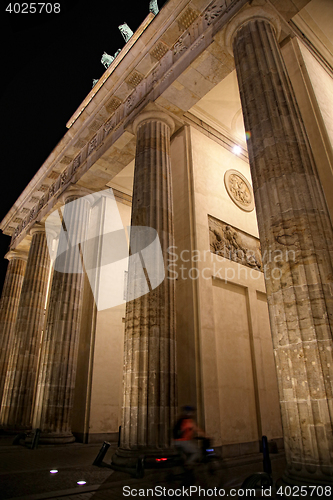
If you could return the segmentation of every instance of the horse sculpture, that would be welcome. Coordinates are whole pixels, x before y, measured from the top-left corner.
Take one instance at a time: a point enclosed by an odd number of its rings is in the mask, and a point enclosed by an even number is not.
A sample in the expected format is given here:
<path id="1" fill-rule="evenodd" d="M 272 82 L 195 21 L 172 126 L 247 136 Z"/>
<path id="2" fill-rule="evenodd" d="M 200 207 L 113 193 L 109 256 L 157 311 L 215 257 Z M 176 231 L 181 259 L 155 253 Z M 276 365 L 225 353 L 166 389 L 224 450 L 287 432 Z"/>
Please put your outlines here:
<path id="1" fill-rule="evenodd" d="M 149 12 L 151 12 L 155 15 L 157 15 L 159 11 L 158 3 L 157 0 L 151 0 L 149 6 Z"/>
<path id="2" fill-rule="evenodd" d="M 114 57 L 110 55 L 105 52 L 104 52 L 101 59 L 101 62 L 104 66 L 107 69 L 111 64 L 115 58 Z"/>
<path id="3" fill-rule="evenodd" d="M 118 27 L 120 31 L 126 42 L 132 37 L 133 33 L 133 32 L 129 27 L 127 24 L 128 23 L 124 23 L 118 26 Z"/>

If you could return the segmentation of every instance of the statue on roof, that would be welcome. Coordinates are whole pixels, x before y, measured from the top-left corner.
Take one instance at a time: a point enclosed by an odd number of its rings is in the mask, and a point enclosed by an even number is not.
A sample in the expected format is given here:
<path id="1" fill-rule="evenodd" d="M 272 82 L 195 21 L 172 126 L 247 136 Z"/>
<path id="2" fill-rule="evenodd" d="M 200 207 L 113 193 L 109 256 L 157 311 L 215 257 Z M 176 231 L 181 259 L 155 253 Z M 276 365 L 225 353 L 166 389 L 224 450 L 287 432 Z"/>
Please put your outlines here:
<path id="1" fill-rule="evenodd" d="M 159 11 L 158 3 L 157 0 L 150 0 L 149 8 L 149 12 L 151 12 L 155 15 L 157 15 Z"/>
<path id="2" fill-rule="evenodd" d="M 118 27 L 125 40 L 125 42 L 129 42 L 127 41 L 132 37 L 133 33 L 133 32 L 129 27 L 127 24 L 128 23 L 124 23 L 118 26 Z"/>
<path id="3" fill-rule="evenodd" d="M 108 54 L 104 51 L 103 56 L 102 54 L 101 62 L 104 66 L 106 69 L 110 66 L 114 59 L 114 57 Z"/>
<path id="4" fill-rule="evenodd" d="M 96 85 L 99 80 L 97 79 L 93 79 L 93 83 L 92 88 Z"/>

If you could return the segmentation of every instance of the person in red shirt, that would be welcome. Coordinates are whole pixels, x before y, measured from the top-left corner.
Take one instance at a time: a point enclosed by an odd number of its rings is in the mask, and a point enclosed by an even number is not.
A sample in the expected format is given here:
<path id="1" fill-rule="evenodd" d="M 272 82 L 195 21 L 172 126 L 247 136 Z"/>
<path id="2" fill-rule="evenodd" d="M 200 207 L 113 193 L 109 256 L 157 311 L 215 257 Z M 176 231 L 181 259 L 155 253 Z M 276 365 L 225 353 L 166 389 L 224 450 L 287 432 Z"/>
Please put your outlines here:
<path id="1" fill-rule="evenodd" d="M 198 462 L 202 459 L 202 453 L 198 445 L 197 437 L 205 437 L 204 433 L 196 424 L 195 419 L 194 421 L 195 408 L 190 406 L 186 406 L 182 408 L 182 413 L 180 417 L 177 421 L 174 427 L 173 438 L 174 436 L 174 444 L 180 453 L 186 457 L 186 464 L 191 464 Z"/>

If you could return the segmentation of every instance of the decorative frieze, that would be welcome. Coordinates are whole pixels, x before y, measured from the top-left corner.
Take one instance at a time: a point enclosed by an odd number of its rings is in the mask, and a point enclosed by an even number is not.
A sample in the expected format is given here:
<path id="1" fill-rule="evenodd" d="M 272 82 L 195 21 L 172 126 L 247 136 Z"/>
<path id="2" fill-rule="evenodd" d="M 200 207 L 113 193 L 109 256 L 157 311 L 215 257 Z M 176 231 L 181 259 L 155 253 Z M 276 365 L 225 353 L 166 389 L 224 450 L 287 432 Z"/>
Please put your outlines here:
<path id="1" fill-rule="evenodd" d="M 116 111 L 116 109 L 120 106 L 122 102 L 119 98 L 115 97 L 113 97 L 106 103 L 105 107 L 106 109 L 110 114 Z"/>
<path id="2" fill-rule="evenodd" d="M 126 81 L 127 84 L 133 87 L 135 87 L 141 83 L 144 77 L 139 72 L 134 70 L 125 81 Z"/>
<path id="3" fill-rule="evenodd" d="M 99 120 L 94 120 L 89 126 L 89 130 L 96 132 L 99 130 L 102 124 L 103 123 Z"/>
<path id="4" fill-rule="evenodd" d="M 217 18 L 226 10 L 227 6 L 227 1 L 225 0 L 219 0 L 208 7 L 205 13 L 204 18 L 208 26 L 210 26 L 216 18 Z"/>
<path id="5" fill-rule="evenodd" d="M 79 166 L 81 162 L 81 154 L 80 154 L 76 156 L 73 162 L 73 172 L 75 172 Z"/>
<path id="6" fill-rule="evenodd" d="M 38 211 L 40 211 L 43 207 L 45 203 L 45 196 L 42 196 L 39 201 L 38 207 Z"/>
<path id="7" fill-rule="evenodd" d="M 179 18 L 178 23 L 179 27 L 184 30 L 188 29 L 191 24 L 198 18 L 199 14 L 198 12 L 189 7 L 181 17 Z"/>
<path id="8" fill-rule="evenodd" d="M 68 171 L 66 171 L 62 173 L 61 176 L 61 185 L 62 185 L 66 184 L 68 177 Z"/>
<path id="9" fill-rule="evenodd" d="M 190 42 L 190 36 L 187 32 L 187 34 L 179 38 L 177 42 L 174 45 L 173 50 L 174 56 L 178 56 L 182 54 L 183 52 L 187 50 Z"/>
<path id="10" fill-rule="evenodd" d="M 164 43 L 161 41 L 160 40 L 150 52 L 151 57 L 152 56 L 159 61 L 160 60 L 161 60 L 164 55 L 169 51 L 169 47 Z"/>
<path id="11" fill-rule="evenodd" d="M 208 217 L 210 241 L 210 251 L 220 256 L 256 270 L 263 272 L 262 258 L 261 255 L 259 239 L 224 222 L 209 215 Z"/>
<path id="12" fill-rule="evenodd" d="M 79 139 L 74 145 L 75 148 L 80 149 L 84 148 L 86 146 L 87 142 L 86 140 Z"/>
<path id="13" fill-rule="evenodd" d="M 97 135 L 89 142 L 88 151 L 88 155 L 91 154 L 94 149 L 96 149 L 97 145 Z"/>

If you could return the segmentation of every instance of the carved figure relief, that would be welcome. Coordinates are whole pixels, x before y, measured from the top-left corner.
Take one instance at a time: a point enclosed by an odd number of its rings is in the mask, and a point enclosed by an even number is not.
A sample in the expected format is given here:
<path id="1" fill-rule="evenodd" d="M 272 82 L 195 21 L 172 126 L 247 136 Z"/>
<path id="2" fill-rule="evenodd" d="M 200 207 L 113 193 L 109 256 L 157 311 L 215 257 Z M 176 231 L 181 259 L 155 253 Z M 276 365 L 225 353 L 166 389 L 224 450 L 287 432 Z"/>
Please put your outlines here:
<path id="1" fill-rule="evenodd" d="M 215 18 L 219 17 L 221 13 L 225 10 L 226 10 L 226 2 L 225 0 L 221 0 L 210 6 L 207 8 L 205 15 L 205 19 L 207 23 L 208 27 L 213 22 Z"/>
<path id="2" fill-rule="evenodd" d="M 176 43 L 175 43 L 173 48 L 174 52 L 174 56 L 178 56 L 180 55 L 187 50 L 189 45 L 190 45 L 190 35 L 191 34 L 187 33 L 183 35 L 182 35 Z"/>
<path id="3" fill-rule="evenodd" d="M 38 207 L 38 211 L 40 211 L 43 207 L 45 203 L 45 198 L 46 197 L 42 196 L 39 202 Z"/>
<path id="4" fill-rule="evenodd" d="M 210 251 L 220 256 L 259 271 L 263 271 L 263 270 L 259 239 L 211 216 L 208 216 L 210 240 Z"/>
<path id="5" fill-rule="evenodd" d="M 115 121 L 113 117 L 105 124 L 104 129 L 105 135 L 109 134 L 111 130 L 113 130 L 115 123 Z"/>
<path id="6" fill-rule="evenodd" d="M 64 171 L 61 175 L 61 185 L 64 185 L 67 181 L 68 175 L 68 171 Z"/>
<path id="7" fill-rule="evenodd" d="M 248 180 L 239 172 L 235 170 L 229 170 L 225 172 L 224 180 L 226 189 L 230 197 L 235 204 L 240 208 L 245 211 L 249 212 L 254 209 L 254 200 L 253 191 L 251 186 Z"/>
<path id="8" fill-rule="evenodd" d="M 77 155 L 73 162 L 73 172 L 75 172 L 79 166 L 81 162 L 81 154 Z"/>
<path id="9" fill-rule="evenodd" d="M 95 136 L 90 142 L 88 148 L 88 155 L 92 153 L 91 152 L 97 147 L 97 136 Z"/>

